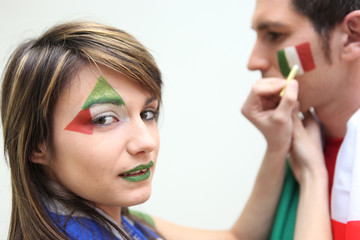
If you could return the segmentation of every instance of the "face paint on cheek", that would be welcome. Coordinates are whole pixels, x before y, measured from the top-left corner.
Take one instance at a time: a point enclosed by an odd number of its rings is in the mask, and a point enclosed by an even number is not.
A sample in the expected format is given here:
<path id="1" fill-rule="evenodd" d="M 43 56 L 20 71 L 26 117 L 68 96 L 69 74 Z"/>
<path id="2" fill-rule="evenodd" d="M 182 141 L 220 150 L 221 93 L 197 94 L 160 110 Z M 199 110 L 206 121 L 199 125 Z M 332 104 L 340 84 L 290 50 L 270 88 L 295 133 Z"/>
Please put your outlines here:
<path id="1" fill-rule="evenodd" d="M 125 104 L 122 98 L 116 91 L 107 81 L 104 77 L 100 76 L 94 88 L 86 100 L 84 105 L 83 105 L 82 109 L 76 116 L 65 128 L 65 130 L 77 132 L 87 134 L 93 134 L 93 130 L 92 117 L 93 117 L 90 110 L 91 106 L 98 104 L 112 104 L 116 105 L 125 106 Z"/>
<path id="2" fill-rule="evenodd" d="M 291 46 L 281 50 L 277 52 L 278 61 L 281 72 L 283 76 L 288 76 L 292 67 L 295 65 L 299 65 L 299 69 L 297 75 L 298 76 L 315 69 L 315 64 L 311 50 L 310 43 L 306 42 L 295 46 Z"/>

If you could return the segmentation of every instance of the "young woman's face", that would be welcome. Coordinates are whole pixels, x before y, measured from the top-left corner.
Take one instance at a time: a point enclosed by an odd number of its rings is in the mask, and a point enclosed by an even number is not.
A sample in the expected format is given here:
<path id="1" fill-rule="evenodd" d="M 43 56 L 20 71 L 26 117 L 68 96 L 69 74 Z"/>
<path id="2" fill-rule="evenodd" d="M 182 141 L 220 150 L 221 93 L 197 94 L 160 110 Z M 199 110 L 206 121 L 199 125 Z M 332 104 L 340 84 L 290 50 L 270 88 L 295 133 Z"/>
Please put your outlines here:
<path id="1" fill-rule="evenodd" d="M 101 68 L 101 73 L 93 68 L 87 67 L 82 70 L 70 82 L 69 86 L 61 95 L 55 106 L 53 121 L 54 135 L 53 133 L 54 155 L 49 165 L 51 178 L 77 195 L 94 203 L 100 208 L 104 210 L 109 207 L 130 206 L 142 203 L 149 198 L 151 191 L 151 183 L 159 148 L 159 135 L 156 120 L 158 105 L 158 101 L 152 97 L 148 92 L 132 81 L 120 74 L 106 68 Z"/>

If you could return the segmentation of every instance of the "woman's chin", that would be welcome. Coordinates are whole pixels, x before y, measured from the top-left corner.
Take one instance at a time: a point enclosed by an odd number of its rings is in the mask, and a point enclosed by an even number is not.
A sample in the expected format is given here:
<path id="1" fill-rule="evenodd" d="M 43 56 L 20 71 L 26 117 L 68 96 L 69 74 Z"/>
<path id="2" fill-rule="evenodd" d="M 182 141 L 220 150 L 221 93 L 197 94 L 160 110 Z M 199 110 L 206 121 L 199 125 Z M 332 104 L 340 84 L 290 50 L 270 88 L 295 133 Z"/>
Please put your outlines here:
<path id="1" fill-rule="evenodd" d="M 147 191 L 143 191 L 134 193 L 127 195 L 128 202 L 127 200 L 126 203 L 122 206 L 129 207 L 145 203 L 150 197 L 151 195 L 151 189 L 150 187 Z"/>

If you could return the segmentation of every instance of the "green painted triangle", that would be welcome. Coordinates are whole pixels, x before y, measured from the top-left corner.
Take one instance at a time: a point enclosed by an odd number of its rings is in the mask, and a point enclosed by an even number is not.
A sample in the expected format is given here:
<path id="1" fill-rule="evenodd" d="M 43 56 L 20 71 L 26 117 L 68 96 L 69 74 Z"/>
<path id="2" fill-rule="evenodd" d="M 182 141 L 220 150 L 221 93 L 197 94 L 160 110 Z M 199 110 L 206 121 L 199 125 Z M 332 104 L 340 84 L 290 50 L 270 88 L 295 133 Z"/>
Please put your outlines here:
<path id="1" fill-rule="evenodd" d="M 117 92 L 107 81 L 103 76 L 100 76 L 94 88 L 88 97 L 85 103 L 82 108 L 82 110 L 88 109 L 90 107 L 95 104 L 108 103 L 118 105 L 125 105 L 125 104 L 122 98 Z"/>

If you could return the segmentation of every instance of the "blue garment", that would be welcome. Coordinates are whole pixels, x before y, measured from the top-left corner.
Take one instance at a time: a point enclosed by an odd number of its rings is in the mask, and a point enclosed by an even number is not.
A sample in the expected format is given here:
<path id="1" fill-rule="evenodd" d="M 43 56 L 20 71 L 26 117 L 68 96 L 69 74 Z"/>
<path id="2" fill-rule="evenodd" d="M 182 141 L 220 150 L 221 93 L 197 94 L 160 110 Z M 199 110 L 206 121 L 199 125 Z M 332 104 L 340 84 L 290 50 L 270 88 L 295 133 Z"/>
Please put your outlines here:
<path id="1" fill-rule="evenodd" d="M 126 217 L 122 216 L 122 224 L 128 234 L 135 240 L 147 240 L 149 236 L 150 237 L 160 240 L 162 239 L 157 235 L 157 234 L 144 224 L 140 222 L 131 220 Z"/>
<path id="2" fill-rule="evenodd" d="M 108 230 L 105 227 L 101 226 L 90 219 L 85 217 L 73 217 L 69 218 L 68 216 L 60 215 L 55 214 L 57 213 L 49 212 L 50 217 L 55 225 L 71 239 L 74 240 L 90 240 L 109 239 L 113 238 L 114 240 L 114 235 Z M 116 240 L 120 240 L 120 239 L 115 237 Z"/>
<path id="3" fill-rule="evenodd" d="M 49 210 L 49 215 L 54 224 L 72 240 L 91 240 L 114 239 L 119 240 L 123 239 L 119 235 L 116 230 L 110 231 L 103 226 L 98 224 L 93 220 L 84 216 L 79 216 L 75 215 L 70 217 L 66 215 L 57 214 Z M 156 239 L 161 240 L 161 238 L 151 229 L 144 224 L 140 222 L 132 220 L 126 217 L 122 216 L 122 221 L 123 227 L 130 236 L 135 240 L 147 240 L 150 236 Z"/>

